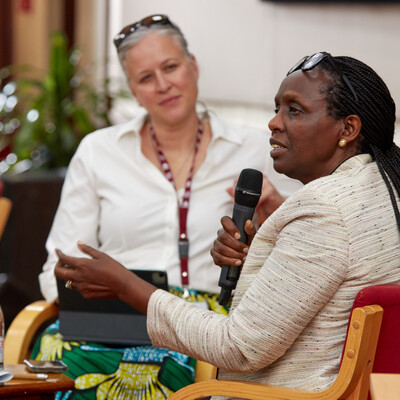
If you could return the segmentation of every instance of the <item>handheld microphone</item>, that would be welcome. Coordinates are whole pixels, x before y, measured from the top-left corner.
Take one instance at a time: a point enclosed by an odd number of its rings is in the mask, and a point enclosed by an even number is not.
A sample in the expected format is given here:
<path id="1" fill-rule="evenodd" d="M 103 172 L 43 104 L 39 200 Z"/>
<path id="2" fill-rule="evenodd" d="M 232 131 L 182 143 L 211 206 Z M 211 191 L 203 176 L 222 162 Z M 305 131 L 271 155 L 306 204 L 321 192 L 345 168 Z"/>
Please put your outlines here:
<path id="1" fill-rule="evenodd" d="M 247 235 L 244 230 L 245 223 L 249 219 L 251 220 L 253 216 L 255 208 L 259 200 L 261 193 L 263 179 L 263 175 L 260 171 L 253 169 L 243 169 L 239 177 L 235 190 L 235 200 L 232 218 L 240 233 L 240 241 L 247 244 Z M 240 266 L 234 266 L 223 265 L 221 270 L 220 277 L 218 284 L 221 288 L 219 299 L 219 305 L 226 305 L 230 298 L 232 290 L 235 289 L 240 273 Z"/>

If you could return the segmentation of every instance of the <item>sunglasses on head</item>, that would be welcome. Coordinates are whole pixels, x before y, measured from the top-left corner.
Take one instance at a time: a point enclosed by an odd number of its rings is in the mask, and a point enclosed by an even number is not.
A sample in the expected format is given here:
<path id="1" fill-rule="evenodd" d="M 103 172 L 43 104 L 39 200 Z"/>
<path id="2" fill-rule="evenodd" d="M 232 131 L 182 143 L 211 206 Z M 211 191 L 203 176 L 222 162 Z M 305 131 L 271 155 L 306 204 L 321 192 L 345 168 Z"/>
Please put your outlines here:
<path id="1" fill-rule="evenodd" d="M 358 102 L 358 96 L 346 75 L 344 74 L 334 60 L 331 54 L 326 52 L 318 52 L 311 56 L 305 56 L 298 62 L 288 71 L 287 76 L 296 71 L 300 69 L 303 71 L 308 71 L 316 67 L 322 60 L 327 59 L 331 65 L 338 74 L 342 79 L 352 94 L 356 102 Z"/>
<path id="2" fill-rule="evenodd" d="M 156 14 L 157 15 L 152 15 L 145 18 L 139 21 L 129 25 L 125 27 L 116 35 L 115 35 L 113 40 L 116 47 L 118 49 L 126 38 L 132 34 L 141 27 L 149 27 L 153 25 L 168 25 L 176 29 L 177 29 L 175 25 L 171 23 L 169 19 L 166 15 Z"/>

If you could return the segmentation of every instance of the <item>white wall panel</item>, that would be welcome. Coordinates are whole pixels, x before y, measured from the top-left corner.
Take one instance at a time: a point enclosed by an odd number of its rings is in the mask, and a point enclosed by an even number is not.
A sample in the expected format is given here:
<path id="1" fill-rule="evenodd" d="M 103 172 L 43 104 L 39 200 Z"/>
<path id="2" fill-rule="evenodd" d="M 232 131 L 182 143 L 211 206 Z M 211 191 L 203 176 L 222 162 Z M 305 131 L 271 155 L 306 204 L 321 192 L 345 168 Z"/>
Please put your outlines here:
<path id="1" fill-rule="evenodd" d="M 197 58 L 200 68 L 200 96 L 204 99 L 218 102 L 246 104 L 272 108 L 274 95 L 287 70 L 302 56 L 321 50 L 327 50 L 336 55 L 351 55 L 364 61 L 377 70 L 387 83 L 400 109 L 400 81 L 399 77 L 400 63 L 400 4 L 328 4 L 324 3 L 296 4 L 273 3 L 259 0 L 111 0 L 112 33 L 116 33 L 121 27 L 150 14 L 157 13 L 166 13 L 181 27 L 187 38 L 190 49 Z M 114 63 L 113 74 L 121 74 L 119 66 Z M 113 48 L 110 53 L 116 54 Z M 111 47 L 111 36 L 109 42 Z"/>

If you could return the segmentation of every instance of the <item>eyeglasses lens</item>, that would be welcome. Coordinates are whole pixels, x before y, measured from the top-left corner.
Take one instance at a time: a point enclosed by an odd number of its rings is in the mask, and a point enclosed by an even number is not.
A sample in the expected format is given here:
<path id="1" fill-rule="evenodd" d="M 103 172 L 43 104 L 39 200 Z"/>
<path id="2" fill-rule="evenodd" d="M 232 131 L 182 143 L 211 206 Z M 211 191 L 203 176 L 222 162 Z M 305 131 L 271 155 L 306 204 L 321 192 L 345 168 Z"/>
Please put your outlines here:
<path id="1" fill-rule="evenodd" d="M 140 21 L 140 24 L 144 26 L 149 26 L 154 24 L 163 23 L 169 23 L 169 20 L 167 16 L 163 15 L 154 15 L 145 18 Z"/>
<path id="2" fill-rule="evenodd" d="M 172 24 L 166 15 L 154 15 L 147 17 L 138 22 L 129 25 L 123 28 L 114 38 L 114 43 L 117 49 L 118 49 L 124 40 L 129 36 L 136 30 L 141 27 L 144 26 L 148 27 L 157 24 L 168 24 L 172 26 Z"/>
<path id="3" fill-rule="evenodd" d="M 338 74 L 342 79 L 350 91 L 357 102 L 358 102 L 358 98 L 357 94 L 354 89 L 347 77 L 341 70 L 334 60 L 330 53 L 324 52 L 318 52 L 311 56 L 304 57 L 290 69 L 287 75 L 289 75 L 294 72 L 300 69 L 303 71 L 308 71 L 316 67 L 323 59 L 327 58 L 332 66 Z"/>
<path id="4" fill-rule="evenodd" d="M 310 70 L 312 69 L 322 61 L 328 55 L 325 53 L 317 53 L 307 58 L 303 64 L 301 68 L 305 71 Z"/>
<path id="5" fill-rule="evenodd" d="M 308 56 L 305 56 L 300 60 L 288 71 L 287 75 L 289 75 L 299 69 L 300 69 L 303 64 L 308 58 Z"/>

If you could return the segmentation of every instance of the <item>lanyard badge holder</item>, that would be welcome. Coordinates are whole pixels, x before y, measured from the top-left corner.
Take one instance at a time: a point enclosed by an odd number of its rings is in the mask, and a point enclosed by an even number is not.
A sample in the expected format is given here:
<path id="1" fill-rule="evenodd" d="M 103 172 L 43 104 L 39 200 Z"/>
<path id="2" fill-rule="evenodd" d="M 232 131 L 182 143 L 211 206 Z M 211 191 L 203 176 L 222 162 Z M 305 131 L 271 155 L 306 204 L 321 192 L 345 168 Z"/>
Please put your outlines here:
<path id="1" fill-rule="evenodd" d="M 191 188 L 195 159 L 201 140 L 203 133 L 203 129 L 200 119 L 199 121 L 191 169 L 190 170 L 186 181 L 184 194 L 181 203 L 178 199 L 179 209 L 179 221 L 180 233 L 178 241 L 178 246 L 181 270 L 181 280 L 183 292 L 183 298 L 186 299 L 190 297 L 189 288 L 189 273 L 188 268 L 189 246 L 189 241 L 187 235 L 187 219 L 190 197 Z M 176 191 L 176 187 L 169 164 L 162 151 L 160 144 L 157 139 L 152 125 L 150 120 L 150 134 L 156 146 L 161 167 L 166 177 L 171 183 Z"/>
<path id="2" fill-rule="evenodd" d="M 181 264 L 181 278 L 183 293 L 183 298 L 186 299 L 190 296 L 189 292 L 188 283 L 189 285 L 188 267 L 189 246 L 189 242 L 185 233 L 181 233 L 179 239 L 178 244 L 179 252 L 179 256 Z"/>

